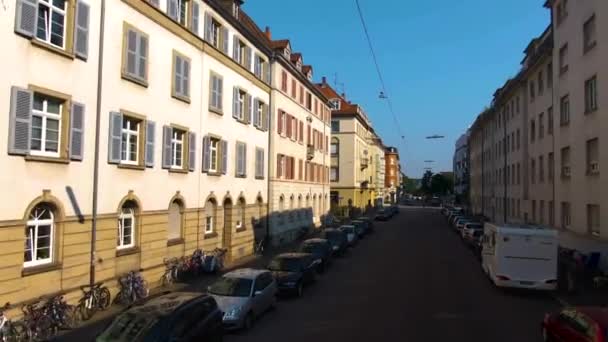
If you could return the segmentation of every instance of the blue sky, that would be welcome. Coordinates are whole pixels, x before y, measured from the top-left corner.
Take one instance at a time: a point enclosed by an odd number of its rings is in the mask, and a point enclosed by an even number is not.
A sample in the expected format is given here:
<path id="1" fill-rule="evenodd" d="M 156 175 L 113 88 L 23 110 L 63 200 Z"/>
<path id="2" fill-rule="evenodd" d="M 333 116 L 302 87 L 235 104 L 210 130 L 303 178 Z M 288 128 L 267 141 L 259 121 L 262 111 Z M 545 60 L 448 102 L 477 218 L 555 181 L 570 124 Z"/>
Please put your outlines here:
<path id="1" fill-rule="evenodd" d="M 544 0 L 510 0 L 506 1 L 470 0 L 442 0 L 426 1 L 404 0 L 359 0 L 364 14 L 390 97 L 405 138 L 401 140 L 385 101 L 378 98 L 380 85 L 356 9 L 355 0 L 311 0 L 296 2 L 281 0 L 248 0 L 243 7 L 261 28 L 269 25 L 274 39 L 290 39 L 294 51 L 302 52 L 305 64 L 313 65 L 316 82 L 326 75 L 333 86 L 335 74 L 343 85 L 348 99 L 363 106 L 386 144 L 396 146 L 399 150 L 406 175 L 416 178 L 421 177 L 427 160 L 434 160 L 433 172 L 451 170 L 454 143 L 473 121 L 478 113 L 491 101 L 492 94 L 508 78 L 517 73 L 524 49 L 532 38 L 541 34 L 549 22 L 549 11 L 543 7 Z M 424 140 L 425 136 L 434 134 L 446 135 L 444 140 Z"/>

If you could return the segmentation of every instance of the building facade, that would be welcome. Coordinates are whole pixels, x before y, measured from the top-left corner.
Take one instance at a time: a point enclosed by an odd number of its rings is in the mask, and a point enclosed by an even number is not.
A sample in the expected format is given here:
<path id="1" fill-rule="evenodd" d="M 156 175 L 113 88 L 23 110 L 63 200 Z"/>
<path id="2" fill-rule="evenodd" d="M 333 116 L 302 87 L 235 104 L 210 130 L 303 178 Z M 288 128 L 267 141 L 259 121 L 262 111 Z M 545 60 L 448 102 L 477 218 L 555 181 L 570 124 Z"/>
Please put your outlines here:
<path id="1" fill-rule="evenodd" d="M 401 184 L 401 169 L 398 149 L 394 147 L 386 147 L 385 152 L 385 162 L 386 164 L 385 168 L 386 172 L 385 179 L 385 186 L 387 193 L 385 198 L 388 203 L 397 203 L 398 199 L 399 191 Z"/>
<path id="2" fill-rule="evenodd" d="M 0 184 L 13 198 L 0 208 L 0 245 L 4 262 L 0 275 L 0 301 L 19 304 L 46 294 L 64 293 L 70 302 L 82 294 L 79 287 L 93 281 L 104 281 L 114 293 L 117 289 L 117 278 L 126 272 L 139 269 L 150 286 L 156 286 L 165 269 L 163 258 L 190 255 L 196 249 L 226 248 L 229 262 L 253 254 L 254 227 L 267 216 L 269 139 L 270 63 L 271 50 L 251 29 L 251 19 L 240 9 L 241 1 L 174 1 L 106 0 L 106 17 L 102 17 L 99 1 L 69 0 L 37 3 L 19 0 L 3 15 L 1 37 L 12 52 L 4 55 L 14 67 L 4 69 L 0 99 L 9 109 L 9 119 L 0 124 L 0 141 L 7 144 L 0 159 L 7 167 Z M 52 12 L 56 21 L 44 21 L 45 15 Z M 61 35 L 53 25 L 66 27 Z M 101 20 L 105 31 L 99 30 Z"/>
<path id="3" fill-rule="evenodd" d="M 270 220 L 270 232 L 273 243 L 278 244 L 294 240 L 300 233 L 301 229 L 320 225 L 323 218 L 329 210 L 329 170 L 330 112 L 326 98 L 312 82 L 313 76 L 313 67 L 304 64 L 302 54 L 292 52 L 290 40 L 274 40 L 270 42 L 275 55 L 272 65 L 272 121 L 270 137 L 270 167 L 271 171 L 269 187 L 270 209 L 272 213 Z M 269 29 L 265 33 L 271 38 Z"/>

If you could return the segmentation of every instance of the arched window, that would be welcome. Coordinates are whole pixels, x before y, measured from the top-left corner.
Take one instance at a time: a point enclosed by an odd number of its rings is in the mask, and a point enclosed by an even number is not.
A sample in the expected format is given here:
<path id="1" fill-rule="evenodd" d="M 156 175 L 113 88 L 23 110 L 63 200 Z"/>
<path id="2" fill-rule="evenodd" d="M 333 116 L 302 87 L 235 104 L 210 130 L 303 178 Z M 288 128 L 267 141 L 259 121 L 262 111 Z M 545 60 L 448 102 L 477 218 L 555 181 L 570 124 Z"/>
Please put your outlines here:
<path id="1" fill-rule="evenodd" d="M 136 212 L 137 206 L 135 202 L 131 201 L 127 201 L 122 206 L 118 221 L 117 249 L 123 249 L 130 248 L 135 246 L 135 242 Z"/>
<path id="2" fill-rule="evenodd" d="M 205 234 L 209 234 L 213 233 L 215 229 L 216 217 L 217 208 L 215 200 L 211 199 L 210 199 L 206 202 L 205 209 Z"/>
<path id="3" fill-rule="evenodd" d="M 169 241 L 181 239 L 182 235 L 183 210 L 182 204 L 179 200 L 174 200 L 170 205 L 169 209 L 168 220 L 168 239 Z"/>
<path id="4" fill-rule="evenodd" d="M 241 197 L 238 201 L 236 211 L 236 228 L 239 229 L 245 229 L 246 224 L 245 220 L 246 206 L 245 200 Z"/>
<path id="5" fill-rule="evenodd" d="M 24 267 L 29 267 L 52 263 L 54 255 L 54 241 L 55 227 L 53 210 L 51 206 L 45 203 L 41 203 L 34 207 L 30 213 L 25 232 L 25 236 Z"/>

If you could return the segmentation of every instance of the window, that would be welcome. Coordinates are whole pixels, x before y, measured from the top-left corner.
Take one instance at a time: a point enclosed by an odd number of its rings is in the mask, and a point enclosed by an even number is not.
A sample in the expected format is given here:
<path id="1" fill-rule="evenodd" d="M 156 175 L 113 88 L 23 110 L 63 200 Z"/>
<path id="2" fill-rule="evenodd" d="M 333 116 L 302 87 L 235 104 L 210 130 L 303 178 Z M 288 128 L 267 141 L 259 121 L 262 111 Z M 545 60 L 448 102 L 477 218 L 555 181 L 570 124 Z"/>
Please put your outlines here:
<path id="1" fill-rule="evenodd" d="M 121 152 L 120 163 L 136 165 L 139 163 L 139 151 L 140 131 L 141 121 L 137 119 L 126 116 L 122 116 L 121 145 Z"/>
<path id="2" fill-rule="evenodd" d="M 560 74 L 562 74 L 568 71 L 568 59 L 567 61 L 568 53 L 568 44 L 566 43 L 560 48 L 559 53 L 559 60 Z"/>
<path id="3" fill-rule="evenodd" d="M 61 144 L 61 121 L 65 103 L 64 100 L 54 98 L 38 93 L 34 93 L 34 100 L 33 105 L 31 127 L 30 154 L 35 155 L 42 155 L 54 157 L 59 157 Z"/>
<path id="4" fill-rule="evenodd" d="M 584 53 L 585 53 L 592 49 L 596 46 L 596 24 L 595 15 L 593 15 L 583 24 L 583 43 Z"/>
<path id="5" fill-rule="evenodd" d="M 216 209 L 216 205 L 215 200 L 211 199 L 206 202 L 205 209 L 205 234 L 210 234 L 214 232 L 215 228 Z"/>
<path id="6" fill-rule="evenodd" d="M 123 249 L 130 248 L 135 246 L 135 232 L 136 222 L 135 211 L 136 207 L 133 202 L 128 201 L 122 206 L 118 221 L 117 249 Z"/>
<path id="7" fill-rule="evenodd" d="M 332 120 L 331 123 L 331 132 L 334 133 L 339 133 L 340 131 L 340 122 L 337 120 Z"/>
<path id="8" fill-rule="evenodd" d="M 567 9 L 567 0 L 562 0 L 557 4 L 556 9 L 557 9 L 556 13 L 557 19 L 557 23 L 558 25 L 562 23 L 564 21 L 568 14 Z"/>
<path id="9" fill-rule="evenodd" d="M 566 229 L 570 227 L 571 221 L 570 203 L 568 202 L 562 202 L 561 205 L 561 222 L 562 228 Z"/>
<path id="10" fill-rule="evenodd" d="M 597 80 L 596 76 L 594 76 L 586 81 L 585 82 L 585 113 L 590 113 L 598 109 L 597 96 Z"/>
<path id="11" fill-rule="evenodd" d="M 560 125 L 568 125 L 570 120 L 570 110 L 569 95 L 564 95 L 560 100 Z"/>
<path id="12" fill-rule="evenodd" d="M 543 139 L 544 137 L 545 132 L 544 125 L 544 113 L 540 113 L 539 116 L 538 122 L 539 126 L 539 139 Z"/>
<path id="13" fill-rule="evenodd" d="M 530 122 L 530 138 L 531 142 L 533 142 L 535 141 L 536 133 L 536 128 L 535 121 L 533 118 Z"/>
<path id="14" fill-rule="evenodd" d="M 147 87 L 148 66 L 147 64 L 148 56 L 148 43 L 149 39 L 147 34 L 145 34 L 131 26 L 125 23 L 124 28 L 125 35 L 123 45 L 123 57 L 122 76 L 123 78 L 134 82 Z"/>
<path id="15" fill-rule="evenodd" d="M 548 134 L 551 135 L 553 134 L 554 125 L 553 108 L 554 107 L 549 107 L 547 111 L 548 128 L 547 129 Z"/>
<path id="16" fill-rule="evenodd" d="M 587 174 L 590 175 L 594 174 L 598 174 L 600 170 L 599 165 L 599 145 L 598 138 L 594 138 L 586 142 L 586 152 L 587 170 Z"/>
<path id="17" fill-rule="evenodd" d="M 535 86 L 534 81 L 530 81 L 530 86 L 529 84 L 530 92 L 530 100 L 533 101 L 535 97 Z"/>
<path id="18" fill-rule="evenodd" d="M 537 80 L 538 88 L 538 94 L 540 97 L 543 93 L 544 89 L 544 85 L 543 70 L 539 71 Z"/>
<path id="19" fill-rule="evenodd" d="M 600 234 L 600 214 L 599 205 L 591 204 L 587 204 L 587 225 L 588 233 L 599 238 Z"/>
<path id="20" fill-rule="evenodd" d="M 570 164 L 570 147 L 565 147 L 561 149 L 561 176 L 564 178 L 569 178 L 571 173 Z"/>
<path id="21" fill-rule="evenodd" d="M 68 21 L 66 20 L 69 1 L 65 0 L 38 0 L 38 11 L 36 38 L 59 48 L 64 49 L 65 47 L 66 30 L 68 26 Z"/>
<path id="22" fill-rule="evenodd" d="M 223 78 L 215 73 L 211 73 L 210 78 L 210 98 L 209 102 L 210 110 L 221 113 L 223 110 Z"/>
<path id="23" fill-rule="evenodd" d="M 552 88 L 553 84 L 553 67 L 552 63 L 549 63 L 547 66 L 546 72 L 547 76 L 547 88 Z"/>
<path id="24" fill-rule="evenodd" d="M 236 176 L 239 177 L 246 177 L 246 169 L 247 171 L 246 162 L 246 155 L 247 149 L 246 144 L 241 142 L 237 142 L 236 145 L 236 149 L 235 153 L 236 159 Z"/>
<path id="25" fill-rule="evenodd" d="M 236 213 L 235 226 L 237 230 L 242 230 L 246 229 L 246 218 L 245 216 L 246 212 L 245 208 L 246 206 L 244 198 L 240 198 L 237 204 Z"/>
<path id="26" fill-rule="evenodd" d="M 264 165 L 265 153 L 263 148 L 256 148 L 255 170 L 255 177 L 258 179 L 264 179 L 264 169 L 265 169 Z"/>
<path id="27" fill-rule="evenodd" d="M 55 231 L 54 218 L 54 214 L 51 206 L 47 204 L 43 203 L 33 208 L 26 223 L 25 236 L 24 263 L 24 267 L 29 267 L 52 263 L 54 255 L 54 237 Z"/>
<path id="28" fill-rule="evenodd" d="M 548 177 L 549 181 L 553 181 L 554 177 L 554 166 L 555 168 L 554 156 L 553 152 L 552 152 L 548 154 Z"/>
<path id="29" fill-rule="evenodd" d="M 173 169 L 183 169 L 184 165 L 184 139 L 186 135 L 186 132 L 172 127 L 171 138 L 171 163 L 170 167 Z"/>
<path id="30" fill-rule="evenodd" d="M 331 156 L 339 156 L 339 140 L 336 138 L 332 138 L 332 140 L 330 150 Z"/>
<path id="31" fill-rule="evenodd" d="M 287 73 L 284 71 L 282 71 L 281 76 L 281 90 L 286 93 L 288 92 L 288 86 Z"/>
<path id="32" fill-rule="evenodd" d="M 181 203 L 177 200 L 174 200 L 170 205 L 168 213 L 168 240 L 171 241 L 179 240 L 181 238 L 182 234 L 183 211 Z"/>
<path id="33" fill-rule="evenodd" d="M 540 183 L 544 183 L 544 156 L 539 156 L 538 164 L 539 168 L 539 181 Z"/>

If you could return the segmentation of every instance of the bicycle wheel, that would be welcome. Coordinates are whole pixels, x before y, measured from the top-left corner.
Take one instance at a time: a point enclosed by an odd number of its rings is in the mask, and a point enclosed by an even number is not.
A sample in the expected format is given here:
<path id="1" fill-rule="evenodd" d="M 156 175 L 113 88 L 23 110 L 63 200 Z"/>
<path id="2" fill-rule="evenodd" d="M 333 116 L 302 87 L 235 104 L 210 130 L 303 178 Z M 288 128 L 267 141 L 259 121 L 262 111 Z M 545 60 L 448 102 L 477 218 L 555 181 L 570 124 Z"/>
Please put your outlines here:
<path id="1" fill-rule="evenodd" d="M 96 306 L 102 310 L 104 310 L 108 308 L 110 304 L 111 300 L 111 296 L 110 292 L 107 287 L 101 287 L 99 291 L 99 296 L 97 300 L 97 304 Z"/>

